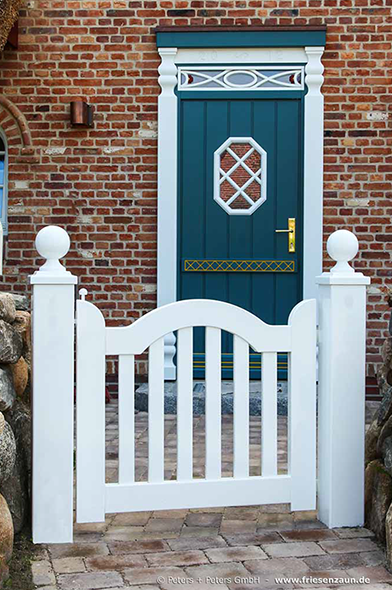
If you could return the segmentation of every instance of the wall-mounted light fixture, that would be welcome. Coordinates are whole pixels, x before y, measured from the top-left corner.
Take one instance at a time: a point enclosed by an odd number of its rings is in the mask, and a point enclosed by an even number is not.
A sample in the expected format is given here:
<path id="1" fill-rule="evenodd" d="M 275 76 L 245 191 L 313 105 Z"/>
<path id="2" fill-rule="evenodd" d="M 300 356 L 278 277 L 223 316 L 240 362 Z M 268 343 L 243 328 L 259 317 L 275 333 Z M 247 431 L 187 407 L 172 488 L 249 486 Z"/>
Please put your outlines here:
<path id="1" fill-rule="evenodd" d="M 89 105 L 85 102 L 80 100 L 71 102 L 70 120 L 72 126 L 82 126 L 93 127 L 93 114 L 94 110 L 93 106 Z"/>

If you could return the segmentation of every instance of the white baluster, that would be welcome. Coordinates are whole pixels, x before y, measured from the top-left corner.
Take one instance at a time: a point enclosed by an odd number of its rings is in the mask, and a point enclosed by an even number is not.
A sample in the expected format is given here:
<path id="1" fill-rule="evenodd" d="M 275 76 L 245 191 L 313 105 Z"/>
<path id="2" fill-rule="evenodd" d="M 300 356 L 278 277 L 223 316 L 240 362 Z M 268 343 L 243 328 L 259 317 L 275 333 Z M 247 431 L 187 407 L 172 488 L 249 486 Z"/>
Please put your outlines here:
<path id="1" fill-rule="evenodd" d="M 184 328 L 178 331 L 177 373 L 177 464 L 177 480 L 182 481 L 192 479 L 193 475 L 193 332 L 192 328 Z"/>
<path id="2" fill-rule="evenodd" d="M 130 483 L 134 481 L 135 477 L 135 412 L 134 401 L 135 381 L 134 374 L 135 368 L 134 355 L 119 355 L 119 414 L 118 418 L 119 422 L 119 483 Z"/>
<path id="3" fill-rule="evenodd" d="M 221 331 L 216 328 L 206 327 L 205 334 L 205 354 L 206 361 L 205 366 L 206 388 L 205 410 L 206 440 L 206 479 L 217 479 L 221 477 Z"/>
<path id="4" fill-rule="evenodd" d="M 262 407 L 261 411 L 262 429 L 262 476 L 273 476 L 277 474 L 277 353 L 262 353 Z"/>
<path id="5" fill-rule="evenodd" d="M 148 377 L 149 381 L 148 394 L 148 477 L 149 482 L 162 482 L 164 479 L 164 341 L 163 337 L 152 344 L 149 348 L 149 362 Z"/>
<path id="6" fill-rule="evenodd" d="M 249 476 L 249 345 L 242 339 L 234 334 L 233 338 L 234 392 L 234 406 L 233 429 L 234 445 L 233 474 L 235 478 L 245 478 Z"/>

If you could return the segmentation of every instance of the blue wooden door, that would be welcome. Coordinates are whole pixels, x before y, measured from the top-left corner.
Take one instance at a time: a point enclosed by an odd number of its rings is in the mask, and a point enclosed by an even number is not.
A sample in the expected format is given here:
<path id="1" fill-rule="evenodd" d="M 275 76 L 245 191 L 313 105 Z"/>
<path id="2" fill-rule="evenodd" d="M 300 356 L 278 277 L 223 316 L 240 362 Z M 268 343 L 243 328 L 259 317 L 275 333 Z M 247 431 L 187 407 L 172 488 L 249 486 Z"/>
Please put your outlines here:
<path id="1" fill-rule="evenodd" d="M 178 299 L 207 298 L 227 301 L 246 309 L 270 324 L 286 324 L 292 307 L 302 298 L 302 151 L 302 98 L 224 99 L 198 98 L 180 99 L 179 143 L 178 244 Z M 194 353 L 195 377 L 204 377 L 204 335 L 201 329 L 195 330 Z M 232 369 L 232 339 L 224 334 L 222 344 L 223 377 L 230 378 Z M 277 233 L 275 229 L 287 229 L 289 219 L 295 219 L 296 232 L 295 251 L 290 251 L 288 233 Z M 260 355 L 251 356 L 251 377 L 260 377 Z M 248 138 L 261 148 L 261 155 L 254 151 L 244 161 L 245 167 L 238 163 L 251 148 Z M 285 375 L 285 355 L 279 361 L 281 378 Z M 222 147 L 230 138 L 234 138 L 229 151 Z M 222 177 L 234 169 L 228 181 Z M 258 179 L 249 178 L 259 170 Z M 215 154 L 221 147 L 220 160 Z M 243 185 L 244 190 L 234 198 Z M 265 194 L 261 191 L 264 182 Z M 245 200 L 249 192 L 251 199 Z M 252 200 L 259 205 L 252 206 Z"/>

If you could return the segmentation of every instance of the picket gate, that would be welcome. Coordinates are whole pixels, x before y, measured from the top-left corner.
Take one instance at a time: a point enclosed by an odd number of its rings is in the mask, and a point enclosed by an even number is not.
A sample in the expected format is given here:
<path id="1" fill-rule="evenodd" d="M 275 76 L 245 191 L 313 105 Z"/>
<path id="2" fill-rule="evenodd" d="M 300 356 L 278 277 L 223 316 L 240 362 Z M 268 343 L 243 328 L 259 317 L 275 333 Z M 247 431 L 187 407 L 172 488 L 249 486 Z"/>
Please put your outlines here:
<path id="1" fill-rule="evenodd" d="M 293 511 L 314 510 L 316 506 L 316 300 L 306 300 L 293 307 L 287 325 L 271 326 L 240 307 L 214 300 L 190 300 L 175 302 L 152 311 L 126 327 L 107 327 L 102 313 L 94 303 L 86 300 L 86 290 L 82 289 L 76 306 L 76 522 L 103 522 L 107 513 L 245 505 L 289 503 Z M 370 281 L 348 265 L 359 247 L 355 236 L 346 230 L 334 232 L 328 241 L 328 252 L 338 264 L 316 279 L 320 286 L 319 309 L 319 409 L 318 492 L 319 518 L 330 527 L 363 525 L 364 393 L 366 286 Z M 47 261 L 31 278 L 33 289 L 33 538 L 35 543 L 73 542 L 74 405 L 74 307 L 76 278 L 58 262 L 69 251 L 69 235 L 61 228 L 49 226 L 39 232 L 35 247 Z M 173 333 L 177 335 L 177 480 L 164 480 L 164 336 Z M 205 427 L 205 475 L 203 479 L 193 477 L 193 328 L 205 327 L 206 374 Z M 105 368 L 107 355 L 119 357 L 119 475 L 117 483 L 105 483 Z M 232 334 L 234 354 L 233 477 L 222 477 L 221 386 L 221 330 Z M 148 351 L 149 408 L 148 417 L 148 481 L 135 481 L 135 356 Z M 262 356 L 261 476 L 251 476 L 249 466 L 249 349 Z M 288 353 L 288 471 L 284 474 L 278 473 L 277 442 L 277 353 Z"/>
<path id="2" fill-rule="evenodd" d="M 223 302 L 208 300 L 190 300 L 173 303 L 150 312 L 127 327 L 107 327 L 99 308 L 80 298 L 77 306 L 77 522 L 103 522 L 106 513 L 183 508 L 209 507 L 239 505 L 290 503 L 293 510 L 314 510 L 316 503 L 316 386 L 315 375 L 316 347 L 315 300 L 303 301 L 293 309 L 287 326 L 270 326 L 245 310 Z M 206 352 L 206 428 L 205 479 L 194 479 L 192 473 L 192 421 L 193 371 L 192 328 L 205 326 Z M 172 332 L 178 333 L 178 413 L 177 418 L 178 440 L 177 456 L 178 474 L 176 481 L 164 481 L 164 336 Z M 234 476 L 221 478 L 221 329 L 234 336 Z M 134 358 L 148 349 L 149 358 L 148 467 L 148 482 L 135 482 L 134 469 L 135 446 L 134 439 Z M 119 482 L 105 484 L 105 355 L 119 355 Z M 262 474 L 258 477 L 249 475 L 249 346 L 262 355 Z M 277 469 L 277 353 L 285 351 L 289 356 L 289 469 L 287 475 L 279 475 Z"/>

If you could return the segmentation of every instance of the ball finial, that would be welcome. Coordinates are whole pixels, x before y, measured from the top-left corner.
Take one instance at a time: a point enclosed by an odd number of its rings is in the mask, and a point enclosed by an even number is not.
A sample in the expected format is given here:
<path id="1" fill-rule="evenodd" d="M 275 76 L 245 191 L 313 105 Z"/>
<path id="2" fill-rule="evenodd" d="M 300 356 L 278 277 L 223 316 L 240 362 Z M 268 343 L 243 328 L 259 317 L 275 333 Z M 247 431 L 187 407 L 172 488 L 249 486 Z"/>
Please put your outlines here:
<path id="1" fill-rule="evenodd" d="M 59 259 L 64 257 L 68 253 L 70 246 L 70 239 L 68 233 L 61 227 L 52 225 L 44 228 L 38 232 L 35 242 L 36 249 L 41 256 L 47 260 L 45 264 L 41 267 L 40 271 L 49 272 L 56 274 L 60 272 L 66 272 L 63 266 L 59 263 Z"/>
<path id="2" fill-rule="evenodd" d="M 356 256 L 359 248 L 357 237 L 350 231 L 343 229 L 342 230 L 338 230 L 331 234 L 327 242 L 327 250 L 330 257 L 336 261 L 336 265 L 331 269 L 331 273 L 353 273 L 354 269 L 347 263 Z"/>

